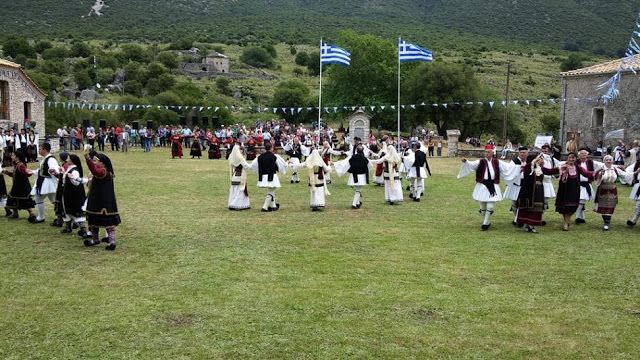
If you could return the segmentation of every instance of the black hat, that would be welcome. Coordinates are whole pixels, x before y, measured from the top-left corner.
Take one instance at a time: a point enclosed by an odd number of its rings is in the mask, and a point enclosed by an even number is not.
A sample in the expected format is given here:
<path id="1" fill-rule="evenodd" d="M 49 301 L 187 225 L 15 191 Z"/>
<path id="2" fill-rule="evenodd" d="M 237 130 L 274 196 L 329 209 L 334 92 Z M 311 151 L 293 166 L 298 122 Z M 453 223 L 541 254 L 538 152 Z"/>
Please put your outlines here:
<path id="1" fill-rule="evenodd" d="M 550 145 L 547 143 L 546 143 L 540 147 L 542 148 L 540 149 L 546 149 L 544 148 L 550 149 Z"/>
<path id="2" fill-rule="evenodd" d="M 82 164 L 80 158 L 76 155 L 74 154 L 70 154 L 68 155 L 72 162 L 76 167 L 76 168 L 79 173 L 80 177 L 83 177 L 83 173 Z"/>
<path id="3" fill-rule="evenodd" d="M 522 146 L 518 148 L 518 151 L 528 151 L 528 148 L 526 146 Z"/>
<path id="4" fill-rule="evenodd" d="M 104 164 L 107 171 L 113 175 L 114 173 L 111 161 L 110 161 L 109 157 L 104 154 L 100 153 L 95 153 L 95 157 L 96 157 Z"/>
<path id="5" fill-rule="evenodd" d="M 59 155 L 60 158 L 62 162 L 65 162 L 67 159 L 69 155 L 69 153 L 67 152 L 61 152 Z"/>

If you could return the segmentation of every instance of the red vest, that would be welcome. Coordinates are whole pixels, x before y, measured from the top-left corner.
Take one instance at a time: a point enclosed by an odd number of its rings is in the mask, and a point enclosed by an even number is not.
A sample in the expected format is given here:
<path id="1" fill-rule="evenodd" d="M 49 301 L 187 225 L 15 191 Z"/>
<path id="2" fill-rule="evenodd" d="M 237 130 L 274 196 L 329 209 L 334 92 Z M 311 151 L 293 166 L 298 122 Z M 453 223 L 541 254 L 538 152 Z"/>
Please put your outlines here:
<path id="1" fill-rule="evenodd" d="M 481 183 L 485 181 L 484 177 L 488 161 L 488 160 L 484 158 L 480 160 L 478 168 L 476 172 L 476 182 Z M 494 176 L 493 180 L 495 184 L 499 184 L 500 175 L 499 174 L 499 164 L 497 159 L 493 158 L 492 157 L 491 164 L 494 170 Z"/>

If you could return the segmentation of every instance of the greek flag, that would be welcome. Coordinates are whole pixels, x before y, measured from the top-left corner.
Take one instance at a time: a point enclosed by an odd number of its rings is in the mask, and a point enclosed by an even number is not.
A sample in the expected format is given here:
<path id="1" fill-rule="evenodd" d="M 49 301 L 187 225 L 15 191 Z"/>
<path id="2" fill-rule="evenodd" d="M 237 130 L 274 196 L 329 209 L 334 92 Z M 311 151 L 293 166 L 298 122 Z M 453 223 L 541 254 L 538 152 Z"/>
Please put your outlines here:
<path id="1" fill-rule="evenodd" d="M 351 53 L 339 47 L 325 43 L 321 43 L 321 52 L 320 59 L 322 64 L 327 64 L 334 63 L 342 65 L 349 66 L 350 64 L 350 57 Z"/>
<path id="2" fill-rule="evenodd" d="M 414 44 L 409 43 L 400 39 L 399 42 L 399 56 L 400 62 L 419 61 L 426 61 L 431 62 L 433 61 L 432 52 Z"/>

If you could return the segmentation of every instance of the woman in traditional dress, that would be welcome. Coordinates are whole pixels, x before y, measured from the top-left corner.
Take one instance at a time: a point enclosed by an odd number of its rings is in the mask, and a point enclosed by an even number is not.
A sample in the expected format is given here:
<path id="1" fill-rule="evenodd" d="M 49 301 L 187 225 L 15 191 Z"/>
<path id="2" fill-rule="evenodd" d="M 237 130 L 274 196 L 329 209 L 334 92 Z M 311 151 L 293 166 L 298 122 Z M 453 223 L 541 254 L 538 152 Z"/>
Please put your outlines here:
<path id="1" fill-rule="evenodd" d="M 84 238 L 87 232 L 85 223 L 86 219 L 85 215 L 86 197 L 84 186 L 88 181 L 83 175 L 82 165 L 79 157 L 74 154 L 70 154 L 65 161 L 66 169 L 63 173 L 63 180 L 58 182 L 64 182 L 61 203 L 63 208 L 65 228 L 61 229 L 61 233 L 71 233 L 73 223 L 77 224 L 80 228 L 78 235 Z"/>
<path id="2" fill-rule="evenodd" d="M 193 138 L 190 149 L 190 157 L 191 155 L 193 160 L 197 156 L 199 160 L 202 155 L 202 149 L 200 141 L 197 135 Z"/>
<path id="3" fill-rule="evenodd" d="M 4 208 L 6 213 L 5 217 L 9 217 L 12 214 L 10 210 L 6 207 L 7 198 L 7 194 L 6 185 L 4 177 L 4 172 L 0 171 L 0 207 Z M 0 134 L 0 138 L 4 135 Z"/>
<path id="4" fill-rule="evenodd" d="M 250 209 L 250 201 L 247 189 L 247 169 L 250 167 L 241 153 L 240 146 L 236 144 L 233 148 L 229 157 L 231 185 L 229 195 L 228 206 L 229 210 L 243 210 Z"/>
<path id="5" fill-rule="evenodd" d="M 613 161 L 613 157 L 607 154 L 604 158 L 604 165 L 600 170 L 596 172 L 596 182 L 598 186 L 596 192 L 594 203 L 594 211 L 601 215 L 604 223 L 603 228 L 604 231 L 609 231 L 611 218 L 615 210 L 618 200 L 616 182 L 619 177 L 626 177 L 623 166 L 620 168 L 612 165 Z"/>
<path id="6" fill-rule="evenodd" d="M 567 155 L 567 162 L 559 167 L 553 168 L 542 167 L 542 172 L 546 175 L 554 175 L 559 174 L 559 182 L 558 191 L 556 197 L 556 212 L 562 214 L 564 220 L 563 231 L 568 231 L 571 218 L 578 208 L 580 201 L 580 193 L 581 189 L 580 182 L 580 174 L 592 181 L 594 177 L 594 173 L 587 170 L 576 164 L 577 154 L 572 152 Z"/>
<path id="7" fill-rule="evenodd" d="M 290 166 L 294 171 L 307 167 L 309 175 L 310 199 L 310 207 L 312 211 L 317 211 L 317 210 L 325 207 L 325 195 L 330 195 L 326 183 L 326 174 L 330 173 L 331 169 L 324 161 L 320 155 L 318 150 L 314 149 L 304 162 L 295 164 L 289 160 Z"/>
<path id="8" fill-rule="evenodd" d="M 94 246 L 100 244 L 99 233 L 99 227 L 106 227 L 107 238 L 101 240 L 109 243 L 105 249 L 110 251 L 115 250 L 116 246 L 115 226 L 121 224 L 121 219 L 119 215 L 115 193 L 114 182 L 114 171 L 110 160 L 105 154 L 94 153 L 93 157 L 91 157 L 88 149 L 85 149 L 85 157 L 87 164 L 92 176 L 86 211 L 89 228 L 92 234 L 92 239 L 83 241 L 85 246 Z"/>
<path id="9" fill-rule="evenodd" d="M 544 175 L 541 168 L 544 164 L 544 160 L 541 155 L 532 154 L 527 156 L 526 161 L 522 169 L 522 176 L 520 180 L 520 184 L 517 203 L 516 222 L 519 225 L 524 225 L 524 229 L 529 232 L 538 233 L 536 226 L 542 225 L 542 217 L 544 209 L 544 188 L 543 183 Z"/>
<path id="10" fill-rule="evenodd" d="M 403 202 L 402 184 L 400 174 L 398 171 L 399 167 L 402 162 L 402 159 L 393 145 L 388 145 L 384 156 L 375 160 L 371 160 L 371 164 L 383 164 L 383 173 L 385 188 L 385 200 L 388 204 L 393 205 L 397 203 Z"/>
<path id="11" fill-rule="evenodd" d="M 219 139 L 214 135 L 210 138 L 209 143 L 208 158 L 211 159 L 221 159 L 220 143 Z"/>
<path id="12" fill-rule="evenodd" d="M 27 162 L 37 162 L 38 152 L 38 147 L 37 149 L 38 142 L 37 138 L 34 133 L 33 130 L 30 130 L 27 139 L 28 137 L 27 147 L 26 152 L 27 150 Z"/>
<path id="13" fill-rule="evenodd" d="M 26 167 L 26 157 L 23 149 L 17 149 L 12 153 L 13 171 L 3 170 L 3 173 L 13 178 L 13 182 L 11 190 L 8 195 L 6 203 L 6 208 L 12 210 L 12 214 L 8 216 L 11 219 L 18 219 L 18 210 L 27 210 L 29 214 L 29 222 L 34 222 L 36 218 L 33 210 L 35 203 L 30 194 L 32 188 L 29 179 L 34 173 Z"/>
<path id="14" fill-rule="evenodd" d="M 173 134 L 170 138 L 171 144 L 171 148 L 172 160 L 176 157 L 182 158 L 183 154 L 182 147 L 182 143 L 183 137 L 181 136 L 176 132 L 177 133 Z"/>

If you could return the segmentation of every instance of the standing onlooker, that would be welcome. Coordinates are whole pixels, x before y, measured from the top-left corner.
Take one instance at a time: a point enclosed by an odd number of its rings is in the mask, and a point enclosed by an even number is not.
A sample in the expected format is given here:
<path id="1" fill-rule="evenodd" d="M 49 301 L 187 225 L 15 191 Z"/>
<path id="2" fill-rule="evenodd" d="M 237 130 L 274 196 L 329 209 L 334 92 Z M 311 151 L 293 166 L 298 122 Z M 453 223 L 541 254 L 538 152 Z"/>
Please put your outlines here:
<path id="1" fill-rule="evenodd" d="M 124 152 L 128 152 L 130 139 L 130 129 L 128 124 L 127 126 L 126 124 L 125 129 L 121 134 L 122 146 L 122 151 Z"/>
<path id="2" fill-rule="evenodd" d="M 442 156 L 442 139 L 438 139 L 437 144 L 437 156 L 440 157 Z"/>
<path id="3" fill-rule="evenodd" d="M 624 156 L 626 151 L 626 147 L 623 141 L 622 140 L 618 140 L 618 145 L 614 148 L 613 153 L 613 164 L 616 165 L 624 165 Z"/>
<path id="4" fill-rule="evenodd" d="M 427 147 L 428 149 L 428 156 L 433 157 L 434 155 L 434 144 L 435 146 L 433 139 L 429 138 Z"/>

